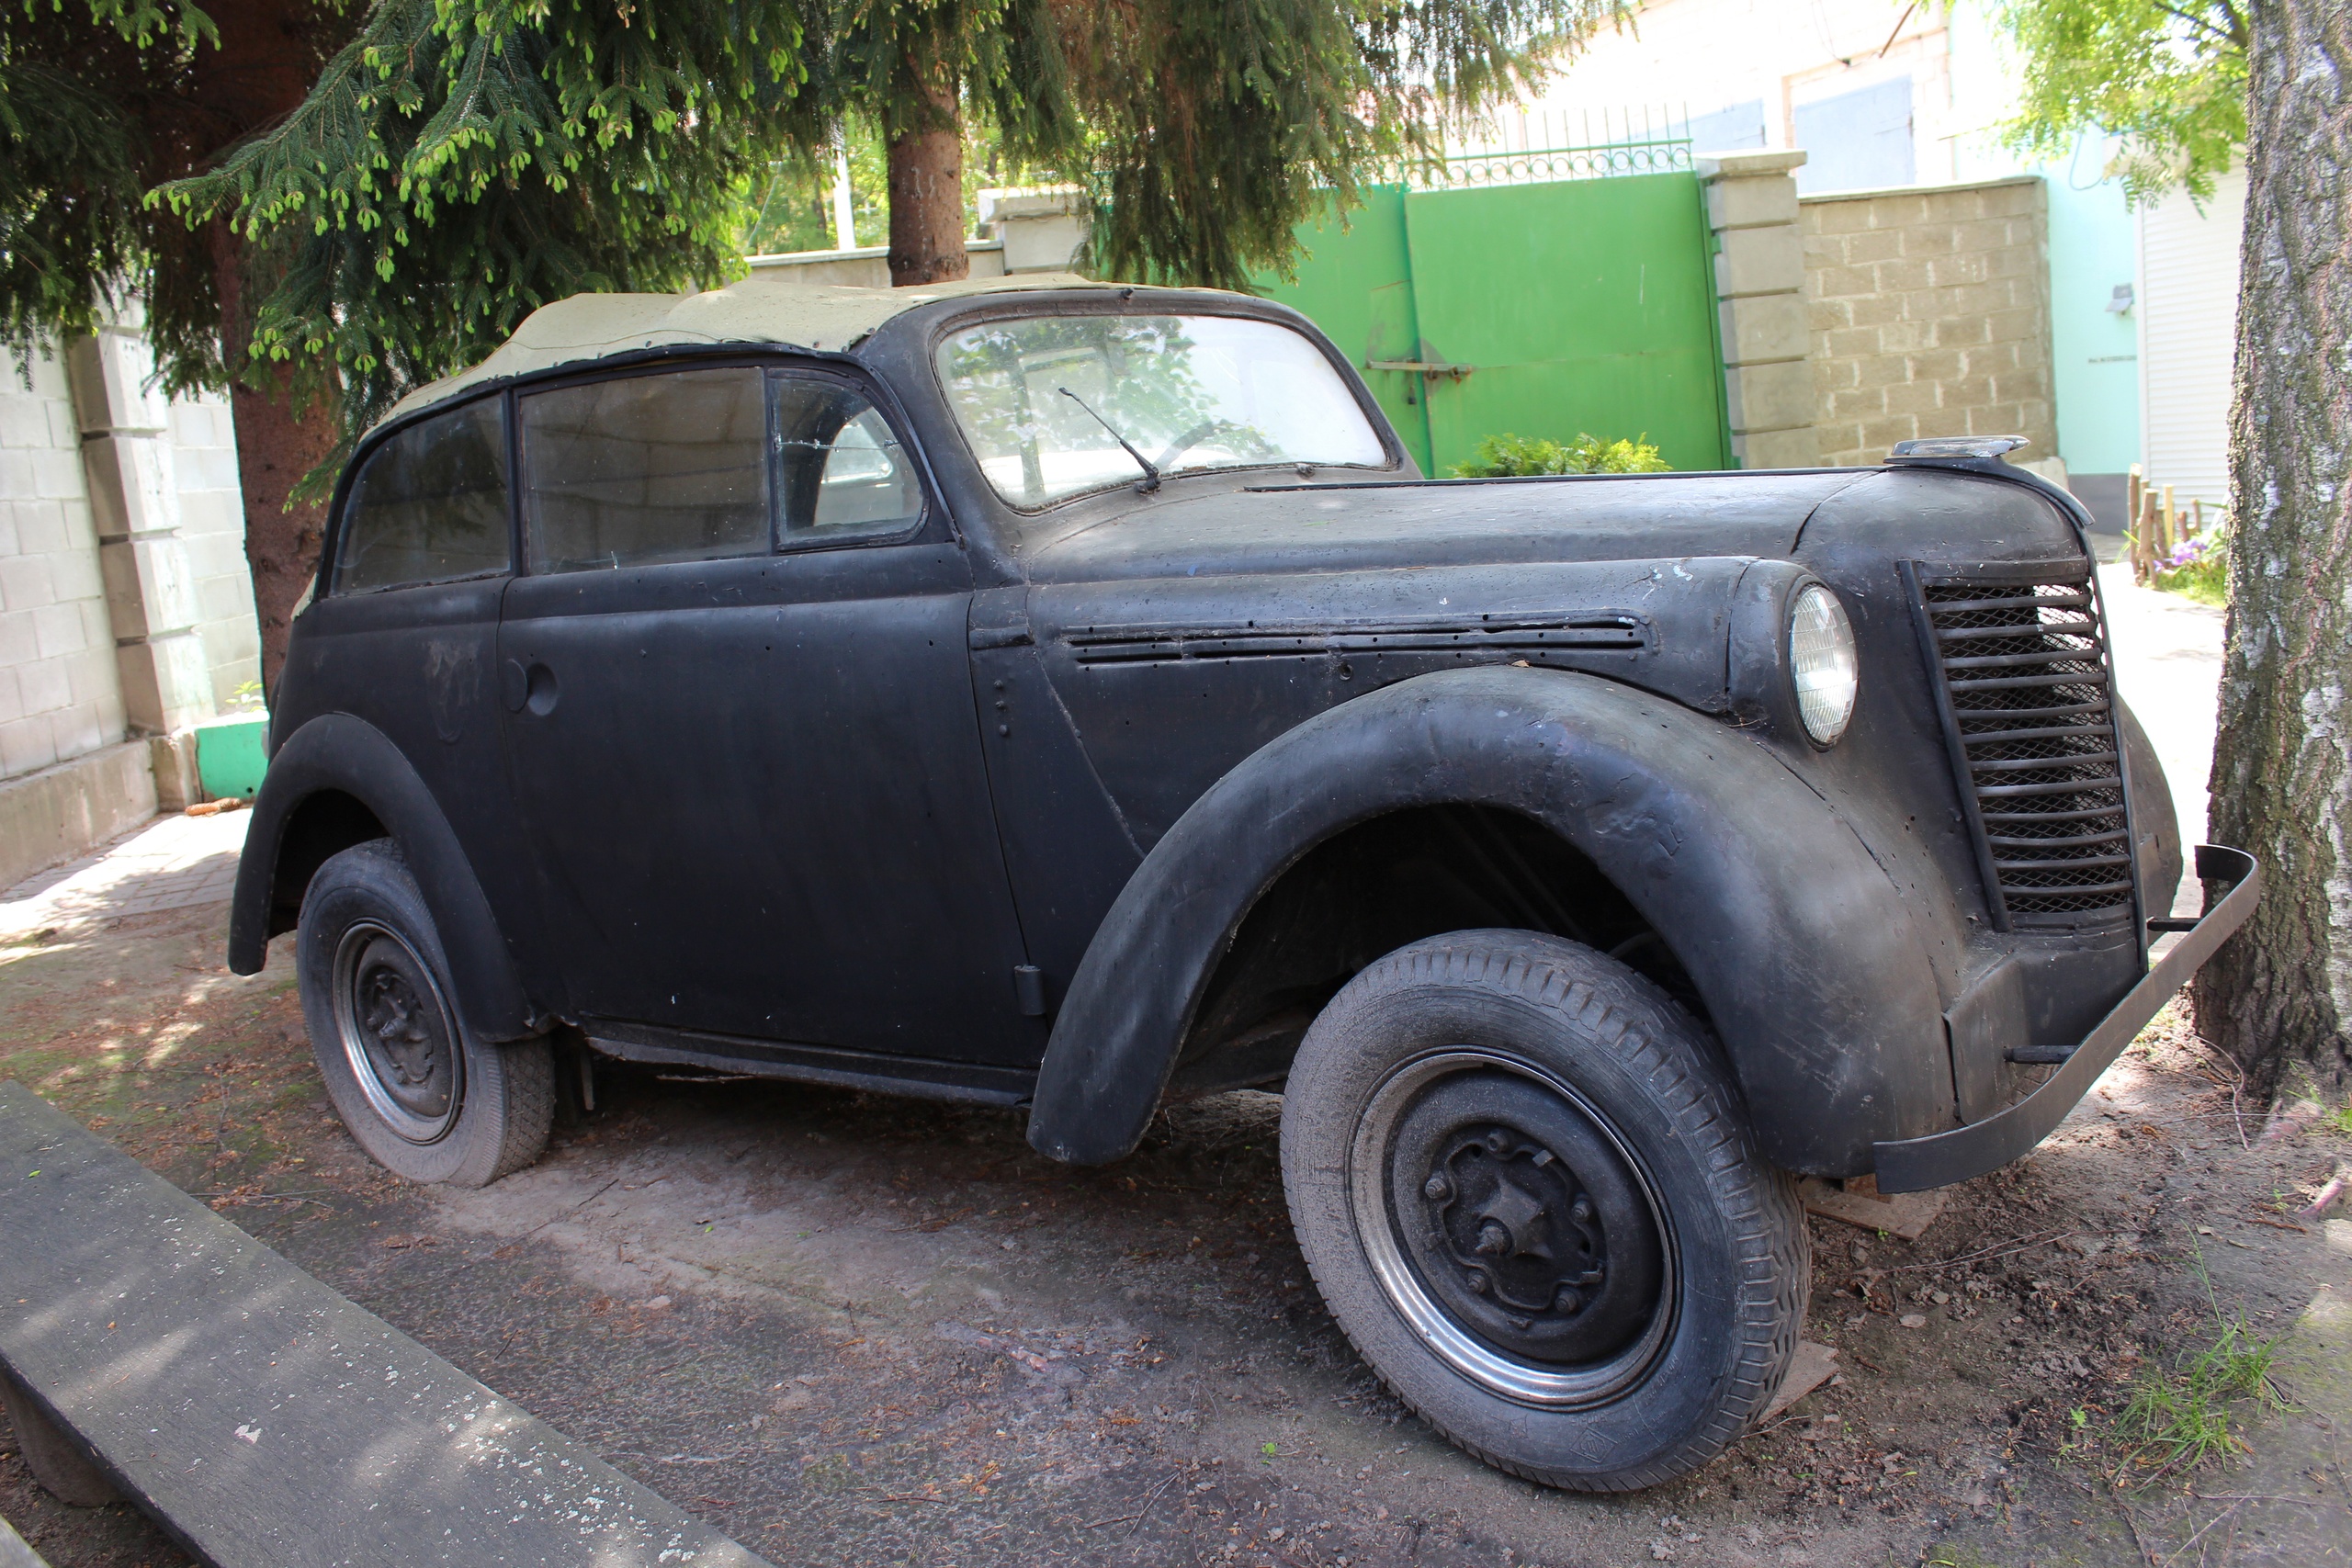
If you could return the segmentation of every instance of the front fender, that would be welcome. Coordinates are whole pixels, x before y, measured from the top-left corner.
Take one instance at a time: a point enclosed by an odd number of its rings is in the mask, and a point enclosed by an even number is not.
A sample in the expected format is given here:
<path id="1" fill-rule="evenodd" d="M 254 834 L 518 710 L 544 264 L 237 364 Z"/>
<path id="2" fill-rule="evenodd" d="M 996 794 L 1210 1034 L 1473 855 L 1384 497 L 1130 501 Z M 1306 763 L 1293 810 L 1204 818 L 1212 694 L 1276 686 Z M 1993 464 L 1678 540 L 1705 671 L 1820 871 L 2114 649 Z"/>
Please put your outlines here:
<path id="1" fill-rule="evenodd" d="M 263 968 L 268 939 L 294 925 L 302 889 L 280 886 L 279 865 L 288 823 L 303 802 L 323 792 L 337 792 L 358 801 L 400 845 L 438 930 L 462 1021 L 481 1040 L 511 1040 L 535 1032 L 538 1022 L 471 865 L 434 795 L 397 745 L 372 725 L 349 714 L 331 713 L 306 721 L 277 748 L 254 801 L 232 897 L 228 958 L 232 972 L 250 975 Z"/>
<path id="2" fill-rule="evenodd" d="M 1214 970 L 1257 898 L 1314 846 L 1356 824 L 1396 810 L 1449 803 L 1514 810 L 1554 829 L 1592 860 L 1669 944 L 1703 998 L 1743 1089 L 1764 1152 L 1784 1168 L 1833 1176 L 1868 1171 L 1872 1143 L 1939 1131 L 1952 1123 L 1955 1100 L 1936 974 L 1896 887 L 1851 827 L 1771 751 L 1737 729 L 1598 676 L 1541 669 L 1487 668 L 1436 673 L 1391 685 L 1297 726 L 1248 758 L 1197 800 L 1152 850 L 1107 914 L 1067 993 L 1041 1068 L 1028 1137 L 1040 1153 L 1073 1163 L 1101 1163 L 1128 1153 L 1142 1136 Z"/>

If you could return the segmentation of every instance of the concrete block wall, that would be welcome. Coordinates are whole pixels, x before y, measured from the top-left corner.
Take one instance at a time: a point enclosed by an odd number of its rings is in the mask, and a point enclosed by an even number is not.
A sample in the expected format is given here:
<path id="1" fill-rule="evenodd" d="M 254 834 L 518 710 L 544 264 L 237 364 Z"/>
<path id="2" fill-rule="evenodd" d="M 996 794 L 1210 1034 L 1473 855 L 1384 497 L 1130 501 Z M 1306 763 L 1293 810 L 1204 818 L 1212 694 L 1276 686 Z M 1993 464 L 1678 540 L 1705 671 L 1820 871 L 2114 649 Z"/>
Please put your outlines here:
<path id="1" fill-rule="evenodd" d="M 95 752 L 124 739 L 124 709 L 96 534 L 85 490 L 78 428 L 64 362 L 37 357 L 28 367 L 0 353 L 0 779 L 15 778 Z"/>
<path id="2" fill-rule="evenodd" d="M 891 288 L 887 245 L 852 249 L 787 253 L 747 258 L 752 276 L 771 281 L 881 288 Z M 996 240 L 967 240 L 969 278 L 979 279 L 1004 276 L 1003 242 Z"/>
<path id="3" fill-rule="evenodd" d="M 174 451 L 181 520 L 180 531 L 194 585 L 198 630 L 217 708 L 229 710 L 240 688 L 254 685 L 259 679 L 260 640 L 244 546 L 244 519 L 230 404 L 225 398 L 208 394 L 170 403 L 167 437 Z"/>
<path id="4" fill-rule="evenodd" d="M 2045 188 L 2037 175 L 1986 182 L 1805 197 L 1798 202 L 1820 460 L 1835 466 L 1876 463 L 1898 441 L 1924 437 L 2016 434 L 2031 441 L 2018 460 L 2046 459 L 2056 455 Z"/>
<path id="5" fill-rule="evenodd" d="M 1086 237 L 1081 192 L 1075 187 L 1050 187 L 1035 190 L 983 190 L 978 195 L 984 238 L 967 239 L 970 279 L 1069 269 Z M 747 259 L 752 276 L 772 281 L 872 288 L 890 288 L 887 245 L 753 256 Z"/>

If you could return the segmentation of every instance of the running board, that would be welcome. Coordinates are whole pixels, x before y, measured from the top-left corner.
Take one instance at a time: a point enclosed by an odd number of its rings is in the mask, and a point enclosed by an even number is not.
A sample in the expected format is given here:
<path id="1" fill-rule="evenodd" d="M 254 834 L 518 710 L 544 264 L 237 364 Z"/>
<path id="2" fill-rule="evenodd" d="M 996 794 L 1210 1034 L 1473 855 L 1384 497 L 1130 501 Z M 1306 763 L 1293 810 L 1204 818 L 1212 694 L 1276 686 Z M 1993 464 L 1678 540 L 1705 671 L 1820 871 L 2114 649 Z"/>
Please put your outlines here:
<path id="1" fill-rule="evenodd" d="M 1012 1107 L 1026 1106 L 1034 1094 L 1035 1070 L 899 1056 L 833 1047 L 739 1037 L 605 1020 L 589 1020 L 583 1024 L 590 1046 L 607 1055 L 641 1064 L 682 1066 L 931 1100 Z"/>

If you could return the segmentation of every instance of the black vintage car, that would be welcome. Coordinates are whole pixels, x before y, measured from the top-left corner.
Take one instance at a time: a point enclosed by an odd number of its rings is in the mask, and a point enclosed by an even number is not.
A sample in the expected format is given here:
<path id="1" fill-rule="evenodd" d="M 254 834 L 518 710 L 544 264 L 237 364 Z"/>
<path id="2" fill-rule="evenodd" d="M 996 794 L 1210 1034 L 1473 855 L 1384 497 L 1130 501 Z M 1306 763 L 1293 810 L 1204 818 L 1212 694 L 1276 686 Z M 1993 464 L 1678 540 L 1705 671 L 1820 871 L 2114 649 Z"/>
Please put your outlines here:
<path id="1" fill-rule="evenodd" d="M 315 596 L 295 621 L 234 906 L 230 961 L 246 974 L 292 929 L 309 1029 L 334 1103 L 372 1156 L 415 1180 L 486 1183 L 537 1156 L 558 1074 L 596 1054 L 1027 1109 L 1030 1142 L 1059 1161 L 1118 1159 L 1168 1100 L 1255 1085 L 1283 1091 L 1282 1168 L 1301 1247 L 1339 1323 L 1396 1393 L 1464 1448 L 1527 1478 L 1589 1490 L 1647 1485 L 1703 1462 L 1767 1407 L 1797 1344 L 1809 1271 L 1797 1174 L 1917 1190 L 1982 1173 L 2029 1151 L 2252 904 L 2255 866 L 2236 851 L 2198 852 L 2214 906 L 2202 922 L 2167 920 L 2182 860 L 2167 789 L 2142 729 L 2115 696 L 2083 513 L 1984 443 L 1926 444 L 1868 469 L 1434 482 L 1420 479 L 1347 360 L 1295 312 L 1243 297 L 1052 281 L 876 291 L 749 283 L 698 297 L 588 296 L 543 310 L 481 367 L 414 395 L 361 443 L 334 498 Z M 2152 969 L 2153 932 L 2195 927 Z"/>

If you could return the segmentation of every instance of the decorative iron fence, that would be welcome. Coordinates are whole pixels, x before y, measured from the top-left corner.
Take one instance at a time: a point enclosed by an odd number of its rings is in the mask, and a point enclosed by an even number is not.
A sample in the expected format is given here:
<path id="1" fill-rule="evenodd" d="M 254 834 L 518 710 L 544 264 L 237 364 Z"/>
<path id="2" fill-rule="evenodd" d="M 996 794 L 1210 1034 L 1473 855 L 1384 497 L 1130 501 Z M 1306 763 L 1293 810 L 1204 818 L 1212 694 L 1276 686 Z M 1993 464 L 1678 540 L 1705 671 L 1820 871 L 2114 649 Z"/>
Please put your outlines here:
<path id="1" fill-rule="evenodd" d="M 1408 172 L 1410 184 L 1421 190 L 1520 185 L 1687 172 L 1693 168 L 1692 141 L 1686 137 L 1584 146 L 1456 154 Z"/>

